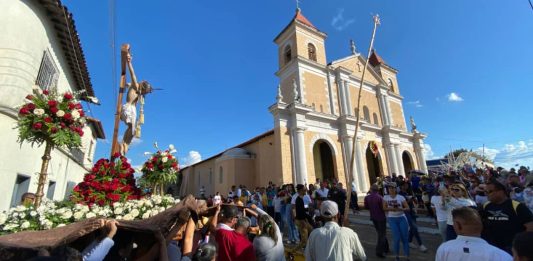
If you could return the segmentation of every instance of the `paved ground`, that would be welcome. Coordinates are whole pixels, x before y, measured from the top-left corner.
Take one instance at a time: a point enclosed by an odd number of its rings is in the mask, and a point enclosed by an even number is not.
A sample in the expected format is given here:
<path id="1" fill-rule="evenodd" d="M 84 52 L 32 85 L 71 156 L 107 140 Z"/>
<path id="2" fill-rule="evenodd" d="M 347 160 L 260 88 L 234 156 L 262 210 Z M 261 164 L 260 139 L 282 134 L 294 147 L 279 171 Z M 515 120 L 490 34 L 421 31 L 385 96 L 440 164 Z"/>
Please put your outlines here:
<path id="1" fill-rule="evenodd" d="M 369 219 L 369 215 L 368 211 L 362 211 L 356 215 L 350 214 L 349 218 L 350 222 L 350 227 L 357 233 L 369 260 L 394 260 L 395 256 L 391 253 L 385 258 L 380 258 L 375 255 L 375 247 L 377 239 L 377 235 L 371 222 Z M 410 249 L 410 260 L 415 261 L 425 261 L 434 260 L 436 251 L 441 242 L 441 239 L 434 224 L 432 219 L 424 217 L 419 217 L 417 223 L 419 227 L 420 233 L 423 243 L 428 249 L 428 251 L 424 253 L 417 249 Z M 392 252 L 392 236 L 389 228 L 387 231 L 389 243 Z M 402 256 L 402 260 L 406 260 L 408 259 Z"/>

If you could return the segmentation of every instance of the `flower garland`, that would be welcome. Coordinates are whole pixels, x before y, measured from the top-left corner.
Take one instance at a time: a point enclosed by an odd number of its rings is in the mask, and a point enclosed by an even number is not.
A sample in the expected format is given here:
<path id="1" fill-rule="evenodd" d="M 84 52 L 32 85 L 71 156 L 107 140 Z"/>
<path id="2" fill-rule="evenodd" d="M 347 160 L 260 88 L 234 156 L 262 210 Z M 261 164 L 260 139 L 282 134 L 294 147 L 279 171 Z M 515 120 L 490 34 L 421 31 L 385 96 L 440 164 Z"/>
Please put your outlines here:
<path id="1" fill-rule="evenodd" d="M 146 219 L 156 215 L 173 206 L 180 201 L 170 196 L 152 196 L 147 198 L 142 198 L 138 200 L 130 200 L 126 202 L 117 202 L 110 205 L 100 206 L 96 205 L 90 206 L 82 204 L 76 204 L 70 201 L 49 201 L 45 199 L 40 207 L 26 206 L 21 205 L 0 213 L 0 235 L 29 230 L 44 230 L 59 227 L 85 219 L 96 217 L 111 218 L 121 220 L 127 220 Z"/>
<path id="2" fill-rule="evenodd" d="M 179 170 L 179 166 L 177 158 L 171 154 L 176 152 L 173 145 L 169 145 L 169 149 L 162 151 L 159 150 L 151 155 L 149 159 L 143 164 L 141 171 L 143 174 L 142 179 L 141 177 L 143 183 L 151 187 L 152 187 L 152 192 L 160 195 L 165 194 L 163 190 L 166 185 L 174 183 L 177 181 L 177 173 Z"/>
<path id="3" fill-rule="evenodd" d="M 128 200 L 139 199 L 141 196 L 141 191 L 137 186 L 133 175 L 135 171 L 128 162 L 126 158 L 118 153 L 116 153 L 111 160 L 105 159 L 99 159 L 89 173 L 85 175 L 84 180 L 73 189 L 72 200 L 77 203 L 85 204 L 91 207 L 94 203 L 100 206 L 111 205 L 117 202 L 122 202 Z"/>
<path id="4" fill-rule="evenodd" d="M 379 149 L 377 143 L 374 141 L 370 141 L 369 148 L 370 146 L 370 149 L 374 156 L 374 157 L 378 158 L 377 157 L 379 153 Z"/>
<path id="5" fill-rule="evenodd" d="M 74 94 L 67 92 L 60 94 L 55 91 L 42 90 L 37 86 L 33 88 L 33 95 L 27 95 L 25 104 L 19 110 L 18 115 L 19 143 L 26 141 L 31 143 L 40 145 L 45 142 L 52 142 L 54 147 L 56 146 L 77 147 L 81 146 L 81 138 L 84 134 L 83 129 L 86 122 L 85 114 L 81 104 L 75 99 Z"/>

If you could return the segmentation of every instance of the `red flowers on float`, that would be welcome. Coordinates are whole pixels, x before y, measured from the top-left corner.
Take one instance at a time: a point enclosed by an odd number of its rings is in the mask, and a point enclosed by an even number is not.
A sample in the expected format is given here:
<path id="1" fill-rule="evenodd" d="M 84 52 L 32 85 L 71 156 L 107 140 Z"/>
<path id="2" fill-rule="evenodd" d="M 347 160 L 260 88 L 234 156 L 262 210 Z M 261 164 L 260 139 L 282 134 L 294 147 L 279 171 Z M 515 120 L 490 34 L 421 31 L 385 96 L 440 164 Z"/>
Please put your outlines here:
<path id="1" fill-rule="evenodd" d="M 152 154 L 146 161 L 143 165 L 141 171 L 143 174 L 141 181 L 144 185 L 150 187 L 153 194 L 164 195 L 164 187 L 169 184 L 172 184 L 176 182 L 179 169 L 179 164 L 177 158 L 172 154 L 176 152 L 173 145 L 169 145 L 168 149 L 163 151 L 159 150 L 156 142 L 155 146 L 158 151 Z"/>
<path id="2" fill-rule="evenodd" d="M 74 188 L 72 196 L 72 200 L 77 203 L 85 204 L 91 207 L 94 204 L 101 205 L 111 205 L 116 202 L 120 202 L 128 200 L 139 199 L 142 195 L 141 191 L 137 186 L 133 175 L 135 171 L 128 162 L 126 158 L 118 153 L 116 153 L 111 160 L 107 159 L 102 159 L 98 160 L 90 172 L 86 174 L 83 181 Z"/>

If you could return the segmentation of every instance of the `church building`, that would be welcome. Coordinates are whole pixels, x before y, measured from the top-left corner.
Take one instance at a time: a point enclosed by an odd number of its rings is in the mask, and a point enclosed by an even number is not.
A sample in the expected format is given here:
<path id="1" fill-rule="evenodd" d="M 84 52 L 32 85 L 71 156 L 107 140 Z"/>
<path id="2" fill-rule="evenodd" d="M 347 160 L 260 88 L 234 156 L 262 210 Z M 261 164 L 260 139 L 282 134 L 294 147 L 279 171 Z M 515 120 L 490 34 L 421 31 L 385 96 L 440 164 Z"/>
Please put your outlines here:
<path id="1" fill-rule="evenodd" d="M 268 108 L 273 117 L 273 129 L 239 145 L 181 170 L 180 196 L 191 194 L 198 196 L 203 185 L 207 195 L 214 195 L 217 191 L 226 196 L 232 185 L 245 185 L 249 188 L 268 185 L 270 181 L 278 185 L 287 183 L 302 184 L 312 184 L 317 179 L 338 179 L 342 184 L 346 182 L 345 175 L 349 173 L 351 155 L 355 138 L 355 161 L 352 180 L 356 183 L 359 193 L 366 192 L 378 177 L 392 174 L 405 175 L 412 170 L 427 171 L 423 150 L 425 134 L 418 132 L 412 121 L 412 132 L 407 129 L 397 76 L 397 70 L 385 62 L 374 50 L 371 54 L 361 93 L 361 113 L 358 113 L 357 100 L 366 57 L 356 51 L 352 41 L 352 55 L 327 63 L 325 43 L 327 35 L 318 29 L 297 9 L 295 15 L 288 25 L 273 39 L 278 49 L 278 69 L 276 74 L 279 78 L 277 102 Z M 356 115 L 360 115 L 358 135 L 354 137 Z"/>

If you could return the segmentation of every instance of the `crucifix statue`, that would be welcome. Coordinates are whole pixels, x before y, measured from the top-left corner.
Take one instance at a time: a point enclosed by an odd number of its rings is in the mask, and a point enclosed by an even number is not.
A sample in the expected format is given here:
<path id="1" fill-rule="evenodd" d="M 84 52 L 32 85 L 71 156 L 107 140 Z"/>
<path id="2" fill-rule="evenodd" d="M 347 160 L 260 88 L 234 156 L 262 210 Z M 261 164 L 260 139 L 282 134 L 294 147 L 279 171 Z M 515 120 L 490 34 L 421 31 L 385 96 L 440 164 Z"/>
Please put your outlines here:
<path id="1" fill-rule="evenodd" d="M 117 113 L 115 119 L 115 127 L 113 137 L 112 154 L 119 152 L 123 155 L 126 154 L 134 137 L 140 138 L 140 125 L 144 123 L 144 116 L 143 112 L 144 98 L 147 94 L 152 92 L 153 90 L 152 86 L 146 81 L 137 82 L 137 80 L 132 63 L 132 58 L 128 44 L 122 45 L 121 54 L 122 71 L 121 73 L 120 90 L 117 105 Z M 127 127 L 126 131 L 124 133 L 122 142 L 119 146 L 117 139 L 119 123 L 119 119 L 125 123 Z M 131 83 L 126 84 L 126 64 L 130 73 Z M 122 105 L 122 97 L 126 88 L 129 88 L 127 93 L 126 102 Z M 140 101 L 139 117 L 137 117 L 137 105 Z"/>

